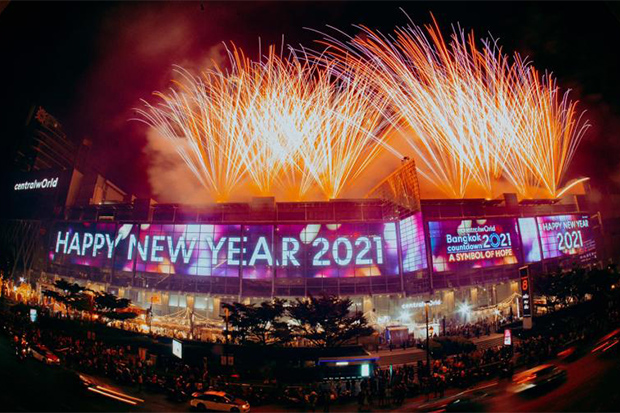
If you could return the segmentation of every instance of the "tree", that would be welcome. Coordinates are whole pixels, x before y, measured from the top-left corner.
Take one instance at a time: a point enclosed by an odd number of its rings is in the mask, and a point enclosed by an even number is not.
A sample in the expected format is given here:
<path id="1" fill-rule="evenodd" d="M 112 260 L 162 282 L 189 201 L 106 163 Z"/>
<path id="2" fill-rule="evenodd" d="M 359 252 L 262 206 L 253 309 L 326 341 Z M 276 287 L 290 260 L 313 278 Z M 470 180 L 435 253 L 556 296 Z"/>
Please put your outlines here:
<path id="1" fill-rule="evenodd" d="M 284 344 L 289 341 L 291 337 L 289 328 L 287 323 L 281 320 L 285 313 L 285 301 L 280 299 L 273 299 L 275 300 L 262 302 L 259 306 L 252 304 L 248 305 L 236 302 L 230 304 L 226 303 L 222 305 L 229 311 L 228 321 L 232 328 L 231 335 L 234 341 L 244 345 L 250 342 L 258 343 L 264 345 L 271 345 Z"/>
<path id="2" fill-rule="evenodd" d="M 360 311 L 352 313 L 350 309 L 352 302 L 349 298 L 342 298 L 323 294 L 320 298 L 310 296 L 304 299 L 297 299 L 288 310 L 288 314 L 294 322 L 293 331 L 297 337 L 306 339 L 319 347 L 335 347 L 340 346 L 356 338 L 371 335 L 374 331 Z"/>
<path id="3" fill-rule="evenodd" d="M 67 312 L 70 308 L 76 311 L 86 311 L 88 312 L 93 310 L 92 295 L 91 297 L 92 290 L 91 290 L 76 283 L 70 283 L 63 279 L 54 281 L 54 288 L 57 290 L 45 290 L 43 294 L 65 305 Z"/>
<path id="4" fill-rule="evenodd" d="M 128 308 L 131 304 L 131 300 L 124 298 L 119 298 L 112 294 L 105 292 L 98 292 L 95 296 L 94 300 L 95 304 L 95 309 L 100 312 L 106 312 L 115 311 Z"/>
<path id="5" fill-rule="evenodd" d="M 95 309 L 101 315 L 111 320 L 115 320 L 123 322 L 130 319 L 136 318 L 138 314 L 132 311 L 126 311 L 131 305 L 131 300 L 124 298 L 119 298 L 113 294 L 105 292 L 97 292 L 94 299 Z"/>

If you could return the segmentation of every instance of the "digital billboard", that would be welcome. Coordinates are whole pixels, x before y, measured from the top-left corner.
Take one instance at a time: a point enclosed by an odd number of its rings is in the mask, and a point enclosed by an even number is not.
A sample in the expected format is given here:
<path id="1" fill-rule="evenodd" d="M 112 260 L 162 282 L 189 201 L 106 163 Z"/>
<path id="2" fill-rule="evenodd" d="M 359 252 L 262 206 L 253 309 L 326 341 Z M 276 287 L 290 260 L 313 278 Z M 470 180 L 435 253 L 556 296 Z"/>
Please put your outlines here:
<path id="1" fill-rule="evenodd" d="M 538 233 L 538 228 L 536 218 L 532 217 L 518 218 L 519 229 L 523 253 L 524 261 L 526 263 L 532 263 L 541 261 L 541 254 L 540 239 Z"/>
<path id="2" fill-rule="evenodd" d="M 509 218 L 491 218 L 493 219 L 429 221 L 429 232 L 432 256 L 433 270 L 437 272 L 452 271 L 459 271 L 477 268 L 513 264 L 519 263 L 520 247 L 520 241 L 515 219 Z"/>
<path id="3" fill-rule="evenodd" d="M 285 224 L 275 226 L 277 278 L 297 278 L 304 277 L 316 278 L 386 276 L 399 275 L 396 223 L 361 223 L 353 224 Z"/>
<path id="4" fill-rule="evenodd" d="M 113 257 L 114 245 L 116 237 L 116 223 L 100 223 L 90 222 L 68 223 L 64 222 L 56 225 L 51 235 L 52 239 L 52 247 L 49 252 L 49 260 L 55 263 L 60 264 L 80 265 L 98 267 L 110 267 L 112 262 Z"/>
<path id="5" fill-rule="evenodd" d="M 84 222 L 80 223 L 61 223 L 54 228 L 50 253 L 50 260 L 55 263 L 108 267 L 113 267 L 118 271 L 227 277 L 242 277 L 252 279 L 269 279 L 278 271 L 278 277 L 349 277 L 391 275 L 399 275 L 396 223 L 259 225 L 159 224 L 147 223 L 125 224 Z"/>
<path id="6" fill-rule="evenodd" d="M 408 273 L 427 268 L 427 261 L 423 221 L 421 213 L 417 213 L 400 221 L 399 224 L 403 272 Z"/>
<path id="7" fill-rule="evenodd" d="M 578 255 L 590 252 L 595 251 L 595 243 L 594 236 L 588 215 L 556 215 L 554 216 L 547 216 L 537 217 L 538 228 L 542 247 L 543 258 L 547 259 L 565 256 Z"/>

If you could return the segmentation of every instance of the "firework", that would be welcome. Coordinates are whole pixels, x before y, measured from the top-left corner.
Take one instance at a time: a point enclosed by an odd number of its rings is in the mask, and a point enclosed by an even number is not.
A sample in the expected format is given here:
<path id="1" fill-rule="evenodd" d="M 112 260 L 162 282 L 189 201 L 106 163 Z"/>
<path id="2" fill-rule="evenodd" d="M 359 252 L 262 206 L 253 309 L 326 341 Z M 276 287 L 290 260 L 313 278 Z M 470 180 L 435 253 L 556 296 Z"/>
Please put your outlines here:
<path id="1" fill-rule="evenodd" d="M 270 195 L 277 189 L 284 189 L 296 199 L 302 199 L 313 185 L 317 186 L 325 198 L 334 198 L 363 171 L 384 147 L 383 100 L 375 95 L 364 77 L 334 76 L 332 69 L 295 57 L 283 58 L 271 46 L 266 56 L 257 62 L 248 60 L 239 49 L 233 47 L 228 53 L 231 69 L 226 72 L 217 67 L 206 71 L 197 77 L 178 67 L 182 80 L 175 83 L 168 93 L 156 93 L 161 99 L 159 106 L 145 102 L 146 109 L 139 110 L 142 120 L 176 144 L 180 155 L 205 188 L 215 194 L 218 201 L 226 200 L 244 179 L 248 179 L 260 195 Z"/>
<path id="2" fill-rule="evenodd" d="M 557 196 L 566 169 L 587 126 L 566 94 L 560 99 L 558 89 L 550 75 L 541 78 L 537 71 L 516 54 L 512 64 L 495 42 L 484 39 L 481 48 L 477 46 L 473 33 L 466 36 L 462 29 L 455 27 L 449 43 L 445 41 L 435 21 L 424 29 L 413 24 L 395 30 L 393 35 L 387 36 L 360 25 L 361 35 L 340 40 L 333 36 L 325 36 L 322 43 L 328 46 L 325 56 L 338 62 L 341 70 L 350 70 L 373 81 L 375 89 L 392 103 L 385 116 L 395 128 L 402 130 L 407 143 L 414 152 L 420 174 L 451 198 L 463 198 L 472 187 L 478 186 L 489 198 L 493 193 L 493 186 L 501 176 L 509 181 L 522 196 L 528 196 L 539 186 L 551 197 Z"/>

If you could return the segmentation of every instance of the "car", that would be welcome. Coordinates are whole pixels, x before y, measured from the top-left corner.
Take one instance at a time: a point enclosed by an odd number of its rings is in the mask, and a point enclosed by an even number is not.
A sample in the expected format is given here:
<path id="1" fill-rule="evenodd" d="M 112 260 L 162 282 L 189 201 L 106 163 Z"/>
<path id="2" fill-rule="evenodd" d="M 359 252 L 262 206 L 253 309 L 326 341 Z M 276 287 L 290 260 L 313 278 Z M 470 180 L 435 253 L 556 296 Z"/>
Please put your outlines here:
<path id="1" fill-rule="evenodd" d="M 202 411 L 206 410 L 232 412 L 237 412 L 246 413 L 250 411 L 250 404 L 246 401 L 237 398 L 227 393 L 219 391 L 207 391 L 205 392 L 199 392 L 192 394 L 192 397 L 190 401 L 190 406 Z"/>
<path id="2" fill-rule="evenodd" d="M 543 364 L 515 375 L 513 379 L 513 384 L 510 390 L 514 393 L 520 393 L 532 391 L 536 389 L 540 389 L 565 381 L 567 374 L 565 370 L 553 364 Z"/>
<path id="3" fill-rule="evenodd" d="M 31 347 L 30 348 L 30 353 L 33 358 L 44 363 L 52 365 L 57 365 L 61 363 L 59 357 L 52 352 L 46 347 L 42 345 L 36 345 Z"/>

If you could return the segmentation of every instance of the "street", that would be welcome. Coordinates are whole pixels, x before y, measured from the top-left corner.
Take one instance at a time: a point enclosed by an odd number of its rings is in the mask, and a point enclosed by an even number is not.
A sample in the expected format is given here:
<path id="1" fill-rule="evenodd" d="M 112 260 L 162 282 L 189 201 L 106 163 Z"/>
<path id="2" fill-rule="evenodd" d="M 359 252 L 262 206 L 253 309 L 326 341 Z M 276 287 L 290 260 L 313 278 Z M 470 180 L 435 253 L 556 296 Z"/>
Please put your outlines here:
<path id="1" fill-rule="evenodd" d="M 61 367 L 45 365 L 30 358 L 22 362 L 18 361 L 6 337 L 2 336 L 0 340 L 0 379 L 4 385 L 3 391 L 0 395 L 2 410 L 11 411 L 188 411 L 188 404 L 169 402 L 164 395 L 142 392 L 136 393 L 135 389 L 114 387 L 119 391 L 144 399 L 144 403 L 133 406 L 86 390 L 81 384 L 76 374 Z M 620 381 L 620 359 L 616 356 L 603 358 L 589 353 L 580 359 L 571 363 L 561 364 L 567 371 L 567 381 L 544 394 L 526 397 L 514 395 L 506 391 L 507 381 L 494 381 L 477 385 L 494 395 L 486 401 L 486 411 L 616 411 L 620 403 L 620 395 L 617 391 L 617 385 Z M 437 401 L 426 402 L 422 396 L 410 400 L 392 411 L 410 411 L 427 407 Z M 331 406 L 331 411 L 350 411 L 357 410 L 357 405 L 353 404 Z M 258 406 L 252 411 L 284 411 L 283 406 Z M 101 379 L 101 384 L 110 387 L 112 383 Z M 447 392 L 448 396 L 456 394 L 457 390 Z"/>

